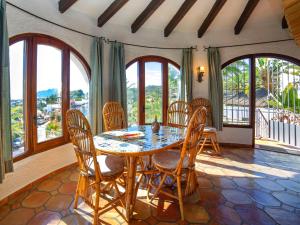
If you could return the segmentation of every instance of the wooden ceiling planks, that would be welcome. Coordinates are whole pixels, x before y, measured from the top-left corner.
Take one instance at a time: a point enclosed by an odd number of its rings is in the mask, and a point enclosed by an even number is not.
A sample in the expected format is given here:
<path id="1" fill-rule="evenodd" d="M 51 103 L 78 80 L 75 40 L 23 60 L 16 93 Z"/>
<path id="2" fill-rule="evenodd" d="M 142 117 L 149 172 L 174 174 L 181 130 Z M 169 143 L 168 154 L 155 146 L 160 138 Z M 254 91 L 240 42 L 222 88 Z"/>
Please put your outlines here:
<path id="1" fill-rule="evenodd" d="M 234 29 L 234 33 L 237 35 L 241 32 L 244 26 L 252 13 L 259 2 L 261 0 L 249 0 L 247 4 L 238 21 Z"/>
<path id="2" fill-rule="evenodd" d="M 58 7 L 60 12 L 63 13 L 69 9 L 77 0 L 60 0 L 58 3 Z"/>
<path id="3" fill-rule="evenodd" d="M 139 28 L 143 25 L 160 6 L 165 0 L 152 0 L 142 13 L 138 16 L 132 25 L 131 28 L 132 33 L 133 33 L 137 32 Z"/>
<path id="4" fill-rule="evenodd" d="M 298 46 L 300 46 L 300 0 L 282 0 L 284 11 L 285 18 L 287 22 L 289 30 L 290 31 Z"/>
<path id="5" fill-rule="evenodd" d="M 105 23 L 119 11 L 129 0 L 116 0 L 99 16 L 98 21 L 98 27 L 102 27 Z"/>
<path id="6" fill-rule="evenodd" d="M 167 37 L 168 37 L 178 24 L 190 9 L 195 3 L 198 0 L 185 0 L 184 2 L 176 13 L 168 24 L 164 30 L 164 36 Z"/>
<path id="7" fill-rule="evenodd" d="M 216 1 L 213 6 L 208 15 L 202 24 L 198 31 L 198 38 L 201 38 L 204 34 L 210 25 L 218 14 L 219 12 L 222 8 L 226 2 L 226 0 L 216 0 Z"/>

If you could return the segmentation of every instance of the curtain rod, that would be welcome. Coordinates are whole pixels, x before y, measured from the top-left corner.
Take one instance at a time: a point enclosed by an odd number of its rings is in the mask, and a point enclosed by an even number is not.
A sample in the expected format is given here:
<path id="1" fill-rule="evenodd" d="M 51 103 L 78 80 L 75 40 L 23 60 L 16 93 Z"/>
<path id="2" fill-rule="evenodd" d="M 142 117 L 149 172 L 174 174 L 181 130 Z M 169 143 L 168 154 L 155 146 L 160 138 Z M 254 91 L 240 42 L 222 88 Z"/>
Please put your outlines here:
<path id="1" fill-rule="evenodd" d="M 271 41 L 257 42 L 251 43 L 239 44 L 233 45 L 217 46 L 214 48 L 227 48 L 238 47 L 245 46 L 256 45 L 263 44 L 274 43 L 288 41 L 295 40 L 291 38 L 288 39 L 275 40 Z M 209 47 L 204 46 L 203 49 L 204 47 L 204 51 L 208 49 Z"/>
<path id="2" fill-rule="evenodd" d="M 37 15 L 22 8 L 14 4 L 7 1 L 6 2 L 7 4 L 23 12 L 41 20 L 51 24 L 70 31 L 86 36 L 93 38 L 98 37 L 98 36 L 93 35 L 88 33 L 82 32 L 78 30 L 71 28 L 68 27 L 49 20 Z M 101 38 L 107 43 L 117 42 L 125 45 L 130 46 L 145 48 L 157 49 L 172 50 L 178 50 L 187 49 L 189 48 L 167 47 L 160 47 L 143 45 L 127 43 L 123 42 L 113 41 L 109 39 L 104 37 L 100 37 Z M 197 46 L 191 46 L 193 47 L 188 47 L 191 49 L 197 50 Z"/>

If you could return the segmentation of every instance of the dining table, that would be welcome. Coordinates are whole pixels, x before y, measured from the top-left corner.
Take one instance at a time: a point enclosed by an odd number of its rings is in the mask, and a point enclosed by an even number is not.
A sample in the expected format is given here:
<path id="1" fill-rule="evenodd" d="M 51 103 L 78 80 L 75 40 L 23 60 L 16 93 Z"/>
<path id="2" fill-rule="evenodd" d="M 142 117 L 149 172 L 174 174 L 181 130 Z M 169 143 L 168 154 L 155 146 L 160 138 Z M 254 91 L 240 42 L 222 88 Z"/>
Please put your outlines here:
<path id="1" fill-rule="evenodd" d="M 161 126 L 159 132 L 152 132 L 151 125 L 131 126 L 125 129 L 109 131 L 100 134 L 94 137 L 95 150 L 101 153 L 122 156 L 127 158 L 127 172 L 125 192 L 125 204 L 126 218 L 129 222 L 132 217 L 137 194 L 139 186 L 138 187 L 136 179 L 137 171 L 137 164 L 139 157 L 148 156 L 170 149 L 177 147 L 183 142 L 186 133 L 186 129 L 167 126 Z"/>

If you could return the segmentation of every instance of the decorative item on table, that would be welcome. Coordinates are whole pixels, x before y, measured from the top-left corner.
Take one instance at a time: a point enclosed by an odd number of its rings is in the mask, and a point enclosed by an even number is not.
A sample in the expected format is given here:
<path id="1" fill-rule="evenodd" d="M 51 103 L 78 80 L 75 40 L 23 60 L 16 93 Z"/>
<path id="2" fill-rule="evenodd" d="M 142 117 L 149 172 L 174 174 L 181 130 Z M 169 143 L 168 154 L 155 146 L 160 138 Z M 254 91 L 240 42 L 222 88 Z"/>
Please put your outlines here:
<path id="1" fill-rule="evenodd" d="M 124 139 L 134 139 L 143 138 L 145 136 L 144 132 L 138 131 L 129 131 L 115 130 L 117 131 L 113 131 L 105 132 L 104 135 L 107 135 L 113 137 Z"/>
<path id="2" fill-rule="evenodd" d="M 153 133 L 158 133 L 160 129 L 160 125 L 157 120 L 157 115 L 155 115 L 155 119 L 153 123 L 152 124 L 151 128 Z"/>

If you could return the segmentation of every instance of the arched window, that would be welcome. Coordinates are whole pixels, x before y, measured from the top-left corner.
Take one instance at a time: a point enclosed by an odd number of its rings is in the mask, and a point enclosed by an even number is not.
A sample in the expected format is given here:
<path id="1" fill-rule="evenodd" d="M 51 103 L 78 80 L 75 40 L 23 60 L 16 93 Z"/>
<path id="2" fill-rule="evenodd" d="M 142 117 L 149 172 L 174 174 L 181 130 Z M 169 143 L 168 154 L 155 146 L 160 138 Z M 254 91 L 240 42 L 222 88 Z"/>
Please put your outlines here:
<path id="1" fill-rule="evenodd" d="M 11 112 L 13 156 L 18 159 L 28 155 L 55 147 L 68 142 L 68 137 L 65 122 L 65 113 L 70 108 L 76 108 L 82 111 L 86 115 L 88 115 L 88 99 L 90 70 L 87 63 L 77 51 L 65 43 L 55 38 L 46 35 L 36 34 L 19 35 L 10 39 L 10 78 Z"/>
<path id="2" fill-rule="evenodd" d="M 165 58 L 157 56 L 143 56 L 145 57 L 140 57 L 130 62 L 127 66 L 126 72 L 127 84 L 128 123 L 130 124 L 148 124 L 153 122 L 155 116 L 157 116 L 158 121 L 164 124 L 167 122 L 167 109 L 170 103 L 171 103 L 179 98 L 180 82 L 180 69 L 179 65 Z"/>
<path id="3" fill-rule="evenodd" d="M 222 69 L 223 81 L 223 90 L 224 104 L 223 121 L 226 126 L 235 126 L 254 127 L 261 119 L 261 123 L 265 123 L 266 126 L 269 126 L 269 121 L 281 116 L 279 114 L 284 112 L 290 115 L 293 114 L 292 118 L 299 118 L 300 109 L 300 61 L 291 57 L 275 54 L 267 54 L 257 54 L 242 56 L 231 60 L 223 65 Z M 299 119 L 297 123 L 300 123 Z"/>

